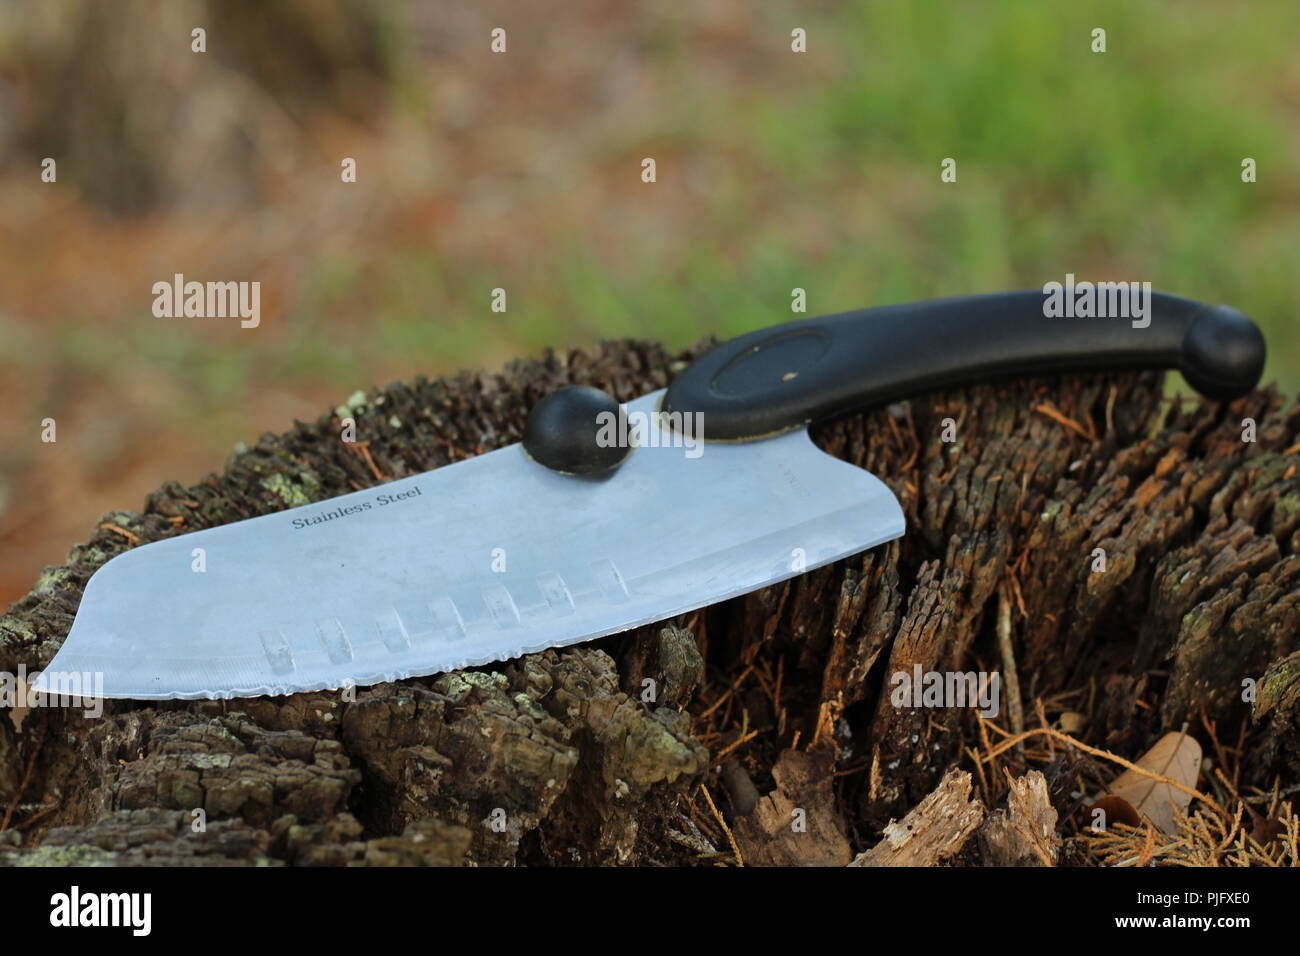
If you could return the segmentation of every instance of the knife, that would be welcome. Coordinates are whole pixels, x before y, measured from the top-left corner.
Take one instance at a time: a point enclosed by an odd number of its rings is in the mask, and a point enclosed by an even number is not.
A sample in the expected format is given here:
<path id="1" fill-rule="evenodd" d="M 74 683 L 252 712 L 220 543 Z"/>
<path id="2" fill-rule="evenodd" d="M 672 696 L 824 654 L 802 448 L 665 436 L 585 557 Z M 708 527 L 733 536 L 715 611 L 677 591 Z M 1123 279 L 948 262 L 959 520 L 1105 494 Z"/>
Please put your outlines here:
<path id="1" fill-rule="evenodd" d="M 1241 396 L 1257 384 L 1266 357 L 1263 337 L 1252 321 L 1234 309 L 1152 292 L 1145 328 L 1121 318 L 1049 317 L 1043 290 L 1030 290 L 873 308 L 777 325 L 717 345 L 681 373 L 668 387 L 621 406 L 595 388 L 571 387 L 546 396 L 530 413 L 522 442 L 435 470 L 329 500 L 145 544 L 112 558 L 90 578 L 67 639 L 33 689 L 66 694 L 71 683 L 95 674 L 105 698 L 239 698 L 364 685 L 479 665 L 621 632 L 756 590 L 898 538 L 906 527 L 901 506 L 882 480 L 813 446 L 808 423 L 929 390 L 1021 375 L 1140 368 L 1178 368 L 1194 389 L 1218 401 Z"/>

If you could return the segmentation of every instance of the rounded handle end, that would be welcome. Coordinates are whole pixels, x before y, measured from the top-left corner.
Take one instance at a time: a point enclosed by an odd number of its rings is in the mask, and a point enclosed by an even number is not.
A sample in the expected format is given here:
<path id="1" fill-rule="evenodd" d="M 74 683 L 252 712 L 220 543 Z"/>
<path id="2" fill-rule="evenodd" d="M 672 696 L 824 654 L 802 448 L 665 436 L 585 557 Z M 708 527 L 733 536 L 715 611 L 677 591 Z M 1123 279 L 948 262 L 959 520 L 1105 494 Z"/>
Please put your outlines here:
<path id="1" fill-rule="evenodd" d="M 1258 383 L 1265 364 L 1266 350 L 1264 337 L 1254 322 L 1242 313 L 1228 306 L 1217 305 L 1204 308 L 1192 320 L 1184 336 L 1181 369 L 1188 382 L 1199 392 L 1211 398 L 1225 400 L 1238 398 L 1252 390 Z"/>

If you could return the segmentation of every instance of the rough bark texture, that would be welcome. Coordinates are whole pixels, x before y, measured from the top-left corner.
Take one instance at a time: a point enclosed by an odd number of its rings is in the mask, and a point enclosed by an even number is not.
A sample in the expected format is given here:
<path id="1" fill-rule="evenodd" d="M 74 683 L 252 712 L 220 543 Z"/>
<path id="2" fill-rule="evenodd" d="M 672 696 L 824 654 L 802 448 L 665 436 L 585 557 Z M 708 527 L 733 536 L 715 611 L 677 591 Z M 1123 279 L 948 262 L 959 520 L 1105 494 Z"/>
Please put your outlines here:
<path id="1" fill-rule="evenodd" d="M 214 702 L 107 702 L 101 718 L 45 707 L 0 719 L 0 861 L 28 862 L 255 864 L 669 864 L 726 861 L 836 863 L 873 847 L 978 747 L 985 730 L 970 709 L 896 706 L 889 681 L 897 672 L 999 670 L 1012 649 L 1028 726 L 1041 700 L 1050 720 L 1068 708 L 1087 743 L 1134 759 L 1167 730 L 1213 725 L 1243 753 L 1238 785 L 1292 793 L 1300 782 L 1300 411 L 1266 390 L 1226 406 L 1162 400 L 1158 374 L 1052 378 L 931 394 L 814 429 L 824 450 L 869 469 L 891 485 L 908 513 L 904 540 L 674 622 L 490 667 L 338 693 Z M 236 451 L 224 471 L 188 488 L 171 482 L 147 497 L 143 512 L 114 512 L 0 620 L 0 672 L 46 666 L 69 628 L 88 576 L 113 554 L 143 542 L 319 500 L 446 464 L 519 439 L 526 409 L 555 386 L 593 383 L 624 401 L 665 384 L 691 355 L 623 341 L 598 352 L 514 364 L 504 372 L 392 385 L 318 420 Z M 1044 767 L 1046 791 L 1064 826 L 1077 810 L 1077 767 Z M 981 775 L 970 830 L 1009 793 L 1001 774 Z M 996 636 L 999 601 L 1010 602 L 1010 645 Z M 339 415 L 357 419 L 357 444 L 339 441 Z M 999 862 L 1030 852 L 1001 833 Z M 1014 792 L 1003 816 L 1016 821 L 1030 794 Z M 692 531 L 665 521 L 658 549 Z M 784 832 L 801 810 L 807 840 Z M 980 862 L 973 838 L 956 862 Z M 1257 422 L 1256 441 L 1242 441 L 1244 418 Z M 1033 819 L 1048 818 L 1036 782 Z"/>

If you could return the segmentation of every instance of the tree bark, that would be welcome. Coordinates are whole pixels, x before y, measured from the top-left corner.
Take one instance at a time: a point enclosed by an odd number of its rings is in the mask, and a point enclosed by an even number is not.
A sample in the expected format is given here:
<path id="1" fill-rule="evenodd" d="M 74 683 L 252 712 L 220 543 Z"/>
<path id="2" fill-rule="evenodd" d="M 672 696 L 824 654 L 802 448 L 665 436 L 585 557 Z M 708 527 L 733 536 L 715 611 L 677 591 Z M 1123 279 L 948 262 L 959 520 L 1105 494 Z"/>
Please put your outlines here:
<path id="1" fill-rule="evenodd" d="M 495 666 L 339 692 L 213 702 L 106 702 L 102 718 L 42 707 L 0 721 L 0 861 L 198 864 L 642 864 L 838 862 L 872 849 L 953 770 L 967 770 L 990 732 L 971 709 L 898 707 L 892 693 L 896 673 L 1015 670 L 1025 727 L 1068 708 L 1087 743 L 1133 760 L 1169 729 L 1210 727 L 1243 751 L 1238 788 L 1300 790 L 1300 477 L 1300 411 L 1267 389 L 1228 405 L 1162 400 L 1159 374 L 1039 379 L 930 394 L 814 428 L 819 446 L 884 478 L 905 508 L 909 531 L 903 540 L 672 622 Z M 340 442 L 337 412 L 262 439 L 192 488 L 171 482 L 149 495 L 142 512 L 114 512 L 0 619 L 0 671 L 47 666 L 68 630 L 88 576 L 112 555 L 144 542 L 323 499 L 450 463 L 519 440 L 527 408 L 555 387 L 575 383 L 601 386 L 623 402 L 662 386 L 705 345 L 674 355 L 649 342 L 615 342 L 590 355 L 577 352 L 445 380 L 390 385 L 347 411 L 357 420 L 357 444 Z M 1063 829 L 1080 825 L 1078 758 L 1045 769 L 1046 790 Z M 994 812 L 1016 785 L 989 773 L 973 798 Z M 787 816 L 800 817 L 810 838 L 801 844 L 782 829 Z M 974 837 L 955 862 L 981 862 Z M 665 525 L 661 548 L 691 530 Z M 1245 418 L 1257 422 L 1256 441 L 1242 441 Z M 643 700 L 643 678 L 656 681 L 655 700 Z"/>

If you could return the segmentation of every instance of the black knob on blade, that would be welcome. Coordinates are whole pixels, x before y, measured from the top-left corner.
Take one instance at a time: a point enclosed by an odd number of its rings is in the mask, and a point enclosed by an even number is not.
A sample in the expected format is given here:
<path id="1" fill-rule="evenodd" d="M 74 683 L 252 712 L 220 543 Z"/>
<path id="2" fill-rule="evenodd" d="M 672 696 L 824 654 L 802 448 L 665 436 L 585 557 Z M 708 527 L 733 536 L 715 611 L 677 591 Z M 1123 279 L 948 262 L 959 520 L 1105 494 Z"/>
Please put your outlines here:
<path id="1" fill-rule="evenodd" d="M 545 396 L 530 412 L 525 428 L 522 444 L 529 456 L 546 467 L 565 474 L 596 475 L 611 471 L 620 465 L 631 449 L 620 440 L 628 433 L 620 419 L 625 413 L 613 398 L 601 390 L 586 386 L 569 386 Z"/>

